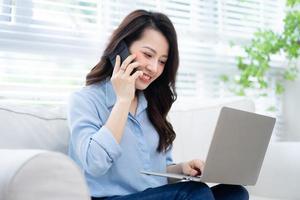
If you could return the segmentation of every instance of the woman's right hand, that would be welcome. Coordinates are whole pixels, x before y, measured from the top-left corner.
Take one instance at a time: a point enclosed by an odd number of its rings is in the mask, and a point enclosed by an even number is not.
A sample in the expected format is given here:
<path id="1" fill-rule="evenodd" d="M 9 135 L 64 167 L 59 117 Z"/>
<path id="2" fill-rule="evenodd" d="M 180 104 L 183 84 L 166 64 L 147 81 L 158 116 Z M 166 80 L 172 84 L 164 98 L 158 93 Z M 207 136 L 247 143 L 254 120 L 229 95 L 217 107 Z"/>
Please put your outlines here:
<path id="1" fill-rule="evenodd" d="M 126 58 L 122 64 L 121 65 L 121 60 L 119 55 L 117 55 L 116 60 L 116 61 L 111 79 L 112 84 L 117 97 L 117 101 L 126 101 L 130 102 L 133 100 L 135 93 L 135 84 L 136 80 L 139 76 L 143 75 L 143 71 L 137 71 L 131 75 L 130 75 L 134 69 L 135 68 L 139 66 L 139 63 L 135 61 L 136 62 L 131 62 L 135 59 L 136 55 L 132 54 Z"/>

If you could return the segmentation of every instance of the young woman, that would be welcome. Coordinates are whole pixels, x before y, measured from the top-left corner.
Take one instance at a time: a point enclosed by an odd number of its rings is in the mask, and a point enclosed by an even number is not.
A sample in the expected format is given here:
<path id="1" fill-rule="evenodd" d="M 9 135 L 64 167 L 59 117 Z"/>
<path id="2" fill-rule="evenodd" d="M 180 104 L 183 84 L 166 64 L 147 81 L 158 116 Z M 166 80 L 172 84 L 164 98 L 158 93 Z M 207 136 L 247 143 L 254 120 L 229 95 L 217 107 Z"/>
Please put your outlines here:
<path id="1" fill-rule="evenodd" d="M 173 163 L 171 155 L 172 144 L 175 137 L 175 132 L 166 117 L 173 103 L 176 99 L 175 84 L 175 79 L 179 63 L 178 49 L 176 32 L 169 18 L 165 14 L 141 10 L 136 10 L 128 15 L 114 32 L 98 64 L 91 70 L 86 79 L 86 87 L 73 94 L 70 100 L 68 117 L 71 133 L 69 154 L 77 163 L 83 171 L 91 193 L 92 199 L 124 200 L 139 199 L 169 200 L 176 199 L 203 199 L 207 200 L 214 199 L 248 199 L 248 193 L 242 186 L 220 185 L 210 188 L 206 184 L 197 182 L 180 182 L 169 184 L 167 178 L 145 175 L 140 173 L 141 170 L 180 173 L 193 176 L 200 174 L 204 166 L 203 162 L 197 159 L 177 164 Z M 129 48 L 131 54 L 121 63 L 120 55 L 116 57 L 115 67 L 110 63 L 108 59 L 118 45 L 123 40 Z"/>

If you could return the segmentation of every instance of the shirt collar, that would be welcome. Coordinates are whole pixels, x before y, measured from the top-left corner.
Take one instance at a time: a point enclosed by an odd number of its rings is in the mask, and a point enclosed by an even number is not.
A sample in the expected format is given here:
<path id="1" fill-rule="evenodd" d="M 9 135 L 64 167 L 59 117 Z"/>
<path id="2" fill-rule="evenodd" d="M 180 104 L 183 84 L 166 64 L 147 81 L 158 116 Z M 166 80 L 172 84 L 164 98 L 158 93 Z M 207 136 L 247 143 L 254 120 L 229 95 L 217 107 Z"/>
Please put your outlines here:
<path id="1" fill-rule="evenodd" d="M 143 111 L 147 108 L 148 104 L 147 100 L 146 99 L 143 91 L 139 91 L 138 94 L 138 104 L 137 108 L 136 115 L 137 116 Z"/>
<path id="2" fill-rule="evenodd" d="M 114 105 L 116 101 L 116 97 L 112 84 L 110 80 L 107 80 L 105 84 L 105 88 L 106 100 L 106 104 L 108 108 L 110 108 Z"/>
<path id="3" fill-rule="evenodd" d="M 111 108 L 116 102 L 116 95 L 113 88 L 112 84 L 110 80 L 107 80 L 106 83 L 105 88 L 106 92 L 106 104 L 108 108 Z M 136 114 L 137 115 L 147 108 L 148 104 L 148 103 L 146 99 L 143 91 L 139 91 L 138 94 L 138 104 Z"/>

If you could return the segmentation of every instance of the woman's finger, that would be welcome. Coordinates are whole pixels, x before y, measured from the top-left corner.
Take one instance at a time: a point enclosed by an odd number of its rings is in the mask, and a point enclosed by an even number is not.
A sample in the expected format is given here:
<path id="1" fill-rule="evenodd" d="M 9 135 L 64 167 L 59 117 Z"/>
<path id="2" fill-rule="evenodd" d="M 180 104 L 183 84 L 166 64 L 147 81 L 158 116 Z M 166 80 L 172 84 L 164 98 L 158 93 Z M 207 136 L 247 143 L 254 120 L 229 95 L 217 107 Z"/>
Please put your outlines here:
<path id="1" fill-rule="evenodd" d="M 136 56 L 137 55 L 133 54 L 129 56 L 123 61 L 123 63 L 121 65 L 120 69 L 124 71 L 125 71 L 127 67 L 136 57 Z"/>
<path id="2" fill-rule="evenodd" d="M 138 77 L 143 75 L 143 72 L 141 71 L 137 71 L 134 73 L 133 74 L 131 77 L 132 79 L 136 80 Z"/>
<path id="3" fill-rule="evenodd" d="M 202 172 L 204 168 L 204 162 L 202 160 L 196 159 L 195 161 L 194 159 L 193 165 L 194 163 L 194 167 L 195 167 L 201 171 Z"/>
<path id="4" fill-rule="evenodd" d="M 138 62 L 134 62 L 130 64 L 129 64 L 126 69 L 125 74 L 126 76 L 130 76 L 133 70 L 139 66 L 140 64 Z"/>
<path id="5" fill-rule="evenodd" d="M 191 169 L 190 172 L 190 176 L 195 176 L 199 175 L 199 171 L 195 170 L 196 169 Z"/>
<path id="6" fill-rule="evenodd" d="M 114 74 L 118 72 L 120 68 L 120 65 L 121 59 L 119 55 L 117 55 L 116 58 L 115 67 L 114 65 L 113 74 Z"/>

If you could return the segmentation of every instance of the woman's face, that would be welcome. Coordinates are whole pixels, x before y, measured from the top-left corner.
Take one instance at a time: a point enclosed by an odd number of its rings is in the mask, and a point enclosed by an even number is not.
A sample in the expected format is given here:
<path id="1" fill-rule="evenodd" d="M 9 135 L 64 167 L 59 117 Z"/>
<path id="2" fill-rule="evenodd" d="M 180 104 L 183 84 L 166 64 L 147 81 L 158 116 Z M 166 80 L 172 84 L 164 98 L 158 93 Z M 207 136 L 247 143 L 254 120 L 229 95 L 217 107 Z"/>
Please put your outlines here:
<path id="1" fill-rule="evenodd" d="M 138 78 L 135 83 L 135 88 L 139 90 L 143 90 L 147 88 L 150 84 L 152 82 L 156 79 L 161 75 L 163 71 L 168 57 L 169 45 L 167 40 L 162 33 L 156 30 L 152 29 L 145 29 L 142 34 L 141 38 L 133 42 L 129 48 L 129 50 L 132 54 L 136 54 L 136 61 L 140 63 L 140 66 L 136 69 L 143 72 L 143 76 Z"/>

